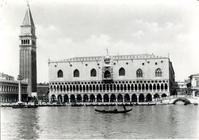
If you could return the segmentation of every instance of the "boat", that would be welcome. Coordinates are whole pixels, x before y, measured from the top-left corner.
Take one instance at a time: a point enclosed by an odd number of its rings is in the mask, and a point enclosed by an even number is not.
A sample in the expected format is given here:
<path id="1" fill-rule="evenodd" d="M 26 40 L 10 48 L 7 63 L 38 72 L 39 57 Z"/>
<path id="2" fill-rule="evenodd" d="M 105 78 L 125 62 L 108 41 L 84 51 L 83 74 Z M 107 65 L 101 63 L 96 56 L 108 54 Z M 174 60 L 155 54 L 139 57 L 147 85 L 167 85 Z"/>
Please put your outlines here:
<path id="1" fill-rule="evenodd" d="M 27 105 L 26 105 L 23 103 L 18 103 L 14 105 L 12 105 L 12 108 L 37 108 L 39 106 L 35 104 L 33 105 L 29 105 L 31 104 Z"/>
<path id="2" fill-rule="evenodd" d="M 131 108 L 132 109 L 122 110 L 116 110 L 118 109 L 112 110 L 103 110 L 95 109 L 96 112 L 107 113 L 126 113 L 131 111 L 133 109 Z"/>
<path id="3" fill-rule="evenodd" d="M 25 104 L 20 102 L 21 103 L 18 103 L 14 105 L 12 105 L 12 108 L 25 108 Z"/>
<path id="4" fill-rule="evenodd" d="M 39 106 L 37 105 L 13 105 L 12 108 L 37 108 Z"/>

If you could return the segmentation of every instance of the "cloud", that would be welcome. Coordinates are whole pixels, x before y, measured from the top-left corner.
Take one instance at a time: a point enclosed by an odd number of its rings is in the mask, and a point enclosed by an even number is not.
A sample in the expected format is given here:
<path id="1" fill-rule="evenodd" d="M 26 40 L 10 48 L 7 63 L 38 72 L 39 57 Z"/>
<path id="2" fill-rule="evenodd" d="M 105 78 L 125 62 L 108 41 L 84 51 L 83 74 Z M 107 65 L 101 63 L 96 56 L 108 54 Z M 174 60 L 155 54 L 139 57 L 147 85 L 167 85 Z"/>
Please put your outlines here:
<path id="1" fill-rule="evenodd" d="M 106 2 L 103 0 L 102 4 L 97 4 L 100 2 L 92 1 L 82 2 L 78 1 L 74 2 L 68 1 L 59 1 L 51 0 L 47 1 L 33 0 L 35 1 L 30 1 L 32 13 L 36 27 L 37 38 L 38 81 L 47 81 L 48 77 L 48 59 L 63 59 L 78 56 L 83 56 L 106 55 L 106 48 L 108 48 L 111 55 L 124 54 L 153 53 L 162 56 L 167 56 L 170 52 L 171 61 L 173 62 L 176 73 L 176 77 L 181 80 L 188 77 L 191 74 L 199 71 L 199 65 L 196 65 L 198 58 L 199 60 L 198 52 L 198 30 L 199 32 L 198 7 L 193 3 L 185 3 L 181 4 L 175 2 L 153 1 L 148 0 L 146 4 L 142 4 L 147 1 L 137 2 L 126 1 L 124 2 L 119 0 Z M 6 5 L 0 8 L 0 46 L 2 51 L 0 53 L 0 71 L 16 76 L 18 69 L 18 43 L 19 27 L 25 14 L 26 4 L 24 1 L 14 1 L 8 0 Z"/>

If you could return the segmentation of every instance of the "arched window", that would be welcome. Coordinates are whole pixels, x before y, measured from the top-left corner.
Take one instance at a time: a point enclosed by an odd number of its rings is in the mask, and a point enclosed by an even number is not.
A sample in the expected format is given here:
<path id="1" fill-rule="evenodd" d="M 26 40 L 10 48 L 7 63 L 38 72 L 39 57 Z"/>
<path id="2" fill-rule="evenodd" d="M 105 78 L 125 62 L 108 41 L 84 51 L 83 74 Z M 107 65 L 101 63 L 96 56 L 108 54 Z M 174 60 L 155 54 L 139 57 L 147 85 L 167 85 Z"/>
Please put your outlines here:
<path id="1" fill-rule="evenodd" d="M 111 75 L 110 71 L 106 70 L 104 73 L 104 78 L 110 78 L 111 76 Z"/>
<path id="2" fill-rule="evenodd" d="M 136 76 L 139 77 L 143 77 L 143 73 L 141 69 L 138 69 L 136 72 Z"/>
<path id="3" fill-rule="evenodd" d="M 80 75 L 79 70 L 75 69 L 73 73 L 73 77 L 79 77 Z"/>
<path id="4" fill-rule="evenodd" d="M 120 68 L 119 71 L 119 76 L 125 76 L 125 69 L 124 68 Z"/>
<path id="5" fill-rule="evenodd" d="M 90 72 L 90 76 L 92 77 L 96 77 L 97 74 L 95 73 L 97 73 L 95 69 L 92 69 Z"/>
<path id="6" fill-rule="evenodd" d="M 158 77 L 162 77 L 162 70 L 159 68 L 158 67 L 155 71 L 155 76 Z"/>
<path id="7" fill-rule="evenodd" d="M 61 70 L 60 69 L 57 73 L 57 77 L 60 78 L 64 77 L 63 76 L 63 71 Z"/>

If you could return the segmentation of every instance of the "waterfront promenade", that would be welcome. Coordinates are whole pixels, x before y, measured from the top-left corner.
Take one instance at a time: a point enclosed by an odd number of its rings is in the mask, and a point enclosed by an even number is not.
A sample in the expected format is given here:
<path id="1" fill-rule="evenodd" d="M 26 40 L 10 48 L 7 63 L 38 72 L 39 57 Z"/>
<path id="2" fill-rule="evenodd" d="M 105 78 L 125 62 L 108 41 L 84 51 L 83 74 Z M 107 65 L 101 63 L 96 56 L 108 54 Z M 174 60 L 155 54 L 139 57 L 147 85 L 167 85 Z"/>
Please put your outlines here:
<path id="1" fill-rule="evenodd" d="M 177 95 L 173 96 L 170 96 L 154 100 L 150 102 L 84 102 L 66 103 L 60 103 L 56 102 L 52 103 L 48 102 L 40 102 L 39 101 L 38 106 L 42 107 L 45 106 L 51 106 L 49 107 L 58 106 L 113 106 L 117 105 L 120 106 L 124 105 L 128 106 L 143 105 L 145 106 L 158 105 L 176 104 L 179 101 L 184 102 L 184 104 L 193 104 L 198 105 L 199 103 L 199 97 L 195 97 L 186 95 Z M 11 107 L 17 103 L 1 103 L 0 107 Z M 35 103 L 29 102 L 28 105 L 32 105 Z"/>

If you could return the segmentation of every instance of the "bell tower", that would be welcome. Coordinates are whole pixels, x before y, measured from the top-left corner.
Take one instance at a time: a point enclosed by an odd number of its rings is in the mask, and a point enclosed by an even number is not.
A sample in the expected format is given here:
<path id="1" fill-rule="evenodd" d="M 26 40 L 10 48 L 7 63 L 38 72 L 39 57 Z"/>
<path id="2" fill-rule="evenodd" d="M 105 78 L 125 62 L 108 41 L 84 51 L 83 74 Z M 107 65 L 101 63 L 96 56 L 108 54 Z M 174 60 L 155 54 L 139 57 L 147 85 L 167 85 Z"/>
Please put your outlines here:
<path id="1" fill-rule="evenodd" d="M 28 3 L 26 12 L 21 27 L 20 25 L 20 30 L 21 32 L 19 38 L 20 41 L 19 46 L 19 52 L 20 56 L 19 65 L 19 74 L 23 77 L 23 81 L 28 83 L 28 95 L 31 96 L 32 92 L 36 92 L 37 90 L 37 71 L 36 46 L 36 42 L 35 27 L 32 16 L 30 8 Z"/>

